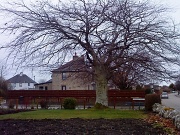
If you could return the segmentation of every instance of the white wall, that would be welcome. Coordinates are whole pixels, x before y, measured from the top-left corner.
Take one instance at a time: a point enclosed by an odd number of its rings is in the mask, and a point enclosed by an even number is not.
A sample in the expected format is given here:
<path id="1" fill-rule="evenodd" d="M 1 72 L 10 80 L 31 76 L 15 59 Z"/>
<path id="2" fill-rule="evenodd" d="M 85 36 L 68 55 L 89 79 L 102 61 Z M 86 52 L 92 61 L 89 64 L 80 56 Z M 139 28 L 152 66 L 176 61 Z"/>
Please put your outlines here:
<path id="1" fill-rule="evenodd" d="M 35 87 L 34 88 L 34 83 L 30 83 L 28 87 L 28 83 L 23 83 L 19 84 L 19 83 L 14 84 L 16 83 L 11 83 L 13 91 L 14 90 L 23 90 L 34 89 Z"/>

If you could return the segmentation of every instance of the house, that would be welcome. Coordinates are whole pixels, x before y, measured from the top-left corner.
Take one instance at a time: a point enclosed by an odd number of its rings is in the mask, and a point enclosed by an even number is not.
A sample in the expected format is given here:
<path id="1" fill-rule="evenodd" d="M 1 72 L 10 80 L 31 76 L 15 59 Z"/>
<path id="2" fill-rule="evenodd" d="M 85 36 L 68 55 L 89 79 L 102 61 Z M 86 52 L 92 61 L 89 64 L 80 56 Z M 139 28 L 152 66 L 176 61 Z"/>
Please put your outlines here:
<path id="1" fill-rule="evenodd" d="M 35 84 L 35 89 L 38 90 L 52 90 L 52 79 L 51 79 L 48 81 L 43 83 L 39 83 Z"/>
<path id="2" fill-rule="evenodd" d="M 160 90 L 160 86 L 152 83 L 146 85 L 144 85 L 143 88 L 146 89 L 159 90 Z"/>
<path id="3" fill-rule="evenodd" d="M 166 92 L 171 92 L 171 88 L 170 90 L 169 86 L 165 86 L 165 85 L 161 87 L 161 91 Z"/>
<path id="4" fill-rule="evenodd" d="M 92 76 L 88 74 L 87 71 L 88 70 L 86 64 L 84 57 L 85 56 L 80 56 L 80 57 L 75 54 L 75 56 L 73 56 L 73 59 L 65 64 L 60 66 L 60 67 L 52 71 L 52 90 L 93 90 L 95 89 L 95 85 L 92 80 L 91 77 Z"/>
<path id="5" fill-rule="evenodd" d="M 25 74 L 24 75 L 22 71 L 21 73 L 7 80 L 7 81 L 9 85 L 12 90 L 30 90 L 34 89 L 34 84 L 35 84 L 37 83 Z"/>

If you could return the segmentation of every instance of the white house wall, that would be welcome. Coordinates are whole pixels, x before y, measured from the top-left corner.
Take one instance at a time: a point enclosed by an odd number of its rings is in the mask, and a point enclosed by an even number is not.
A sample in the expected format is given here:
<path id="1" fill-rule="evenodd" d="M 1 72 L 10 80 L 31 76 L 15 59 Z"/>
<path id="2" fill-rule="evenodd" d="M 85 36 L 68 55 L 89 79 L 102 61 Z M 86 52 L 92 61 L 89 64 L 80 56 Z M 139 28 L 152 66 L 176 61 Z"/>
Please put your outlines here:
<path id="1" fill-rule="evenodd" d="M 28 83 L 21 83 L 22 85 L 20 88 L 20 83 L 16 83 L 15 85 L 15 83 L 11 83 L 12 89 L 15 90 L 27 90 L 31 89 L 31 90 L 35 88 L 34 85 L 34 83 L 30 83 L 28 87 Z"/>

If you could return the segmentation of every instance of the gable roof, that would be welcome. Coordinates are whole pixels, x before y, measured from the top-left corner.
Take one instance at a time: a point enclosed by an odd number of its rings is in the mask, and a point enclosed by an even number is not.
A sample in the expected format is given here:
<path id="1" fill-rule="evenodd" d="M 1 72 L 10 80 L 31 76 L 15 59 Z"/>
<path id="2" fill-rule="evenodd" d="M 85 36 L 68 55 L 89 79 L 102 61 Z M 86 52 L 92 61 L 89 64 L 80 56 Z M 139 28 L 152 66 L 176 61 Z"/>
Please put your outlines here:
<path id="1" fill-rule="evenodd" d="M 81 72 L 86 71 L 86 66 L 85 61 L 83 56 L 79 57 L 78 56 L 74 56 L 73 58 L 74 59 L 61 66 L 57 69 L 56 69 L 51 72 L 78 72 L 76 71 Z"/>
<path id="2" fill-rule="evenodd" d="M 7 80 L 9 83 L 36 83 L 36 82 L 26 75 L 24 74 L 19 74 Z"/>

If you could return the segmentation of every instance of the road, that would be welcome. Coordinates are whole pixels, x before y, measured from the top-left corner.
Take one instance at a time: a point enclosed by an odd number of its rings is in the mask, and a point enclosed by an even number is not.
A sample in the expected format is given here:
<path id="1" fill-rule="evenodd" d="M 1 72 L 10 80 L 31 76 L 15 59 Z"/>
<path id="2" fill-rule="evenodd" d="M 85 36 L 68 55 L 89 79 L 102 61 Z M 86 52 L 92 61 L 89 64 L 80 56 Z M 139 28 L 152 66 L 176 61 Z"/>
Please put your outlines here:
<path id="1" fill-rule="evenodd" d="M 162 99 L 162 105 L 166 105 L 165 106 L 173 108 L 180 112 L 180 95 L 177 95 L 177 93 L 169 93 L 171 94 L 167 94 L 169 95 L 169 99 Z"/>

